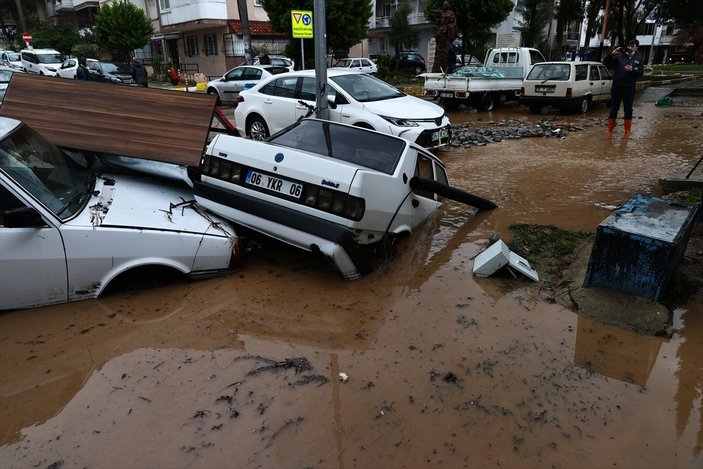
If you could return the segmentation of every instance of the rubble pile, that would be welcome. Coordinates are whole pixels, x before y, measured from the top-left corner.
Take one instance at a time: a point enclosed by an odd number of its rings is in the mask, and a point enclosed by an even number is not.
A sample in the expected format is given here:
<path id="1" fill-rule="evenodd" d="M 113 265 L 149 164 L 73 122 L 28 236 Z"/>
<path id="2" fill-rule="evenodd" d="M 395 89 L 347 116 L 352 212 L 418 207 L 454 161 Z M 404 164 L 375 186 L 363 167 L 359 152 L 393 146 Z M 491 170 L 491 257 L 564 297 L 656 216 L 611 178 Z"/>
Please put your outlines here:
<path id="1" fill-rule="evenodd" d="M 546 119 L 534 122 L 511 119 L 496 121 L 487 121 L 480 127 L 473 127 L 471 122 L 452 127 L 452 137 L 449 145 L 456 147 L 467 148 L 473 146 L 481 146 L 509 139 L 514 139 L 538 137 L 565 138 L 570 131 L 583 131 L 585 127 L 591 124 L 577 125 L 572 123 L 551 121 Z"/>

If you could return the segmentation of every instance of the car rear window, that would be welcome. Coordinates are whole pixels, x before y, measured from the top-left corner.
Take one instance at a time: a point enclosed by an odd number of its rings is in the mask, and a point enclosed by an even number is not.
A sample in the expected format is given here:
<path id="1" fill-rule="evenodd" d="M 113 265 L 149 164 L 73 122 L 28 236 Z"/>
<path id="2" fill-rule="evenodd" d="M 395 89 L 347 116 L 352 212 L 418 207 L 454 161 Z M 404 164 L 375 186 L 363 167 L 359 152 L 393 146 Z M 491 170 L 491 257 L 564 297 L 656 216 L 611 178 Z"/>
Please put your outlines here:
<path id="1" fill-rule="evenodd" d="M 304 119 L 299 122 L 283 130 L 269 139 L 271 143 L 287 147 L 319 154 L 382 172 L 390 175 L 394 173 L 406 145 L 403 140 L 383 134 L 315 119 Z"/>

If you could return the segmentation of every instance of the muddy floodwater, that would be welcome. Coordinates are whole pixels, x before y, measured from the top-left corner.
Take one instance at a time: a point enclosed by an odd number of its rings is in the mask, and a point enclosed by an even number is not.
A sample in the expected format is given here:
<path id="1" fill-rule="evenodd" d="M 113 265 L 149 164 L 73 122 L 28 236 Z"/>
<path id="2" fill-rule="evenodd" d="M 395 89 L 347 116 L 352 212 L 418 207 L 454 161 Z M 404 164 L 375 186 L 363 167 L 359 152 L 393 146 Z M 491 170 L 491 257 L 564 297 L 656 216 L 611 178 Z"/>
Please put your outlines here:
<path id="1" fill-rule="evenodd" d="M 272 468 L 416 468 L 420 467 L 703 468 L 703 296 L 682 299 L 672 313 L 672 338 L 644 336 L 593 321 L 544 298 L 536 286 L 506 290 L 506 277 L 476 279 L 472 274 L 473 257 L 482 251 L 494 231 L 509 240 L 511 223 L 535 223 L 591 232 L 610 214 L 609 209 L 636 194 L 659 194 L 658 178 L 686 174 L 703 154 L 703 100 L 677 99 L 671 107 L 655 107 L 656 91 L 639 93 L 631 138 L 623 140 L 621 125 L 609 139 L 602 123 L 608 112 L 600 105 L 585 116 L 552 114 L 532 115 L 514 104 L 486 114 L 460 109 L 450 115 L 452 123 L 488 124 L 490 120 L 515 119 L 564 121 L 583 128 L 560 138 L 531 138 L 439 151 L 455 186 L 497 202 L 499 209 L 479 214 L 450 200 L 426 225 L 398 245 L 394 256 L 379 263 L 376 271 L 357 281 L 345 282 L 327 265 L 297 250 L 270 242 L 246 254 L 241 270 L 223 278 L 111 295 L 98 300 L 0 314 L 0 468 Z"/>

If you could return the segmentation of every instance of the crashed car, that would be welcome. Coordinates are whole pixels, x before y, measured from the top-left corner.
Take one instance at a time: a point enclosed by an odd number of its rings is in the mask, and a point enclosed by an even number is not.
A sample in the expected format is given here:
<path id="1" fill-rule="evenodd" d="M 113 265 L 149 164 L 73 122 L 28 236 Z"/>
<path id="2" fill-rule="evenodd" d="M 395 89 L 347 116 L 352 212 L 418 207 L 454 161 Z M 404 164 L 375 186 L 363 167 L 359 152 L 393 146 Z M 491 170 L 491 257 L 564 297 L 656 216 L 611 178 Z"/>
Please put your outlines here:
<path id="1" fill-rule="evenodd" d="M 259 141 L 224 135 L 215 136 L 207 148 L 194 183 L 195 198 L 200 205 L 236 223 L 305 250 L 321 254 L 329 260 L 345 279 L 356 279 L 372 270 L 370 260 L 373 253 L 379 253 L 396 238 L 409 234 L 438 210 L 445 197 L 483 209 L 495 208 L 494 203 L 449 186 L 445 165 L 433 154 L 409 140 L 383 133 L 319 119 L 302 119 L 264 141 Z"/>
<path id="2" fill-rule="evenodd" d="M 184 184 L 139 174 L 111 173 L 101 163 L 97 154 L 57 147 L 20 120 L 0 116 L 0 310 L 34 307 L 99 297 L 115 280 L 147 270 L 153 277 L 165 272 L 177 272 L 192 278 L 200 278 L 226 272 L 238 257 L 238 238 L 232 224 L 208 212 L 194 202 L 190 188 Z"/>

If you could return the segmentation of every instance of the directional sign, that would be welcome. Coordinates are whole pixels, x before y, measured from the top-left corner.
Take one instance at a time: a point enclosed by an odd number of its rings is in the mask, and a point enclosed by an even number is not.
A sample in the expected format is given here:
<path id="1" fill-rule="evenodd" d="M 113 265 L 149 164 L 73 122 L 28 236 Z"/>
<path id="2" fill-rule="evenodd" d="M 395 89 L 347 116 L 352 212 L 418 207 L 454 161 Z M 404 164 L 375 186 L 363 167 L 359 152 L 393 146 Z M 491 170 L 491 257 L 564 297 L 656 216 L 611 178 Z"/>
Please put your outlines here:
<path id="1" fill-rule="evenodd" d="M 27 43 L 32 42 L 32 35 L 29 33 L 25 32 L 23 33 L 22 34 L 22 40 Z"/>
<path id="2" fill-rule="evenodd" d="M 292 30 L 292 34 L 293 38 L 309 39 L 313 38 L 313 26 L 312 11 L 291 10 Z"/>

